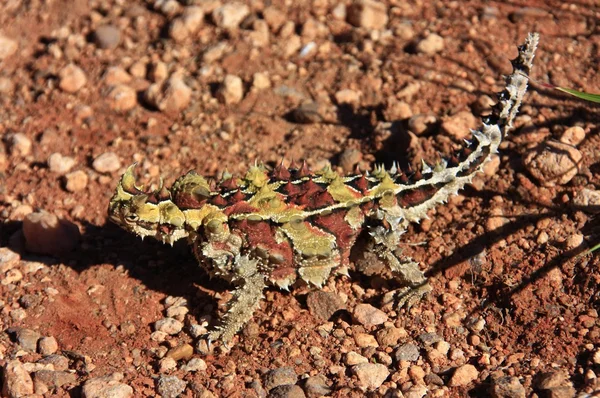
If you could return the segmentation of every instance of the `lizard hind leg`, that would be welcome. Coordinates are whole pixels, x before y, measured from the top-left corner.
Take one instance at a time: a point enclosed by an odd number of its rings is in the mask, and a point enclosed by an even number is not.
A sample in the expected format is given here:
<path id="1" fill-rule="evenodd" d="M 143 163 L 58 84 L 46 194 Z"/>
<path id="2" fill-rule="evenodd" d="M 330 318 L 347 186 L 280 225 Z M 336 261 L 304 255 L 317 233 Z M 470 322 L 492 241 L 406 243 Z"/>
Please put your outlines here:
<path id="1" fill-rule="evenodd" d="M 371 227 L 368 233 L 366 244 L 361 247 L 361 251 L 355 262 L 358 270 L 368 275 L 373 273 L 373 265 L 381 264 L 380 268 L 385 267 L 389 269 L 394 277 L 404 286 L 400 288 L 389 292 L 383 297 L 383 306 L 392 305 L 396 310 L 404 307 L 409 308 L 416 303 L 424 296 L 431 291 L 431 287 L 428 283 L 426 277 L 419 267 L 418 263 L 411 258 L 402 254 L 402 250 L 398 246 L 400 237 L 405 231 L 400 229 L 391 231 L 381 226 Z"/>
<path id="2" fill-rule="evenodd" d="M 237 332 L 252 318 L 253 314 L 258 307 L 263 296 L 263 291 L 266 286 L 264 275 L 259 271 L 259 260 L 245 255 L 237 256 L 235 266 L 236 275 L 232 282 L 237 285 L 233 293 L 233 297 L 228 303 L 228 312 L 222 317 L 221 324 L 212 331 L 207 334 L 208 341 L 215 341 L 219 340 L 226 345 L 230 342 Z"/>

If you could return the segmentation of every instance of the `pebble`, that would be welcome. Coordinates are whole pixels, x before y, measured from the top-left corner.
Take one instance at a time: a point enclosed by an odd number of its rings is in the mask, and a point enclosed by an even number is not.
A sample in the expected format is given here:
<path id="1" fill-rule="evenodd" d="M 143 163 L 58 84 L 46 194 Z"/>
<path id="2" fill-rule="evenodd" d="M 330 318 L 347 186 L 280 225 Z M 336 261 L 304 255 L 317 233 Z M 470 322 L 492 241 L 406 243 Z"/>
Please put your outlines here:
<path id="1" fill-rule="evenodd" d="M 8 144 L 9 150 L 12 155 L 25 156 L 30 155 L 32 147 L 32 142 L 25 134 L 21 133 L 16 133 L 8 135 Z"/>
<path id="2" fill-rule="evenodd" d="M 413 113 L 411 108 L 409 104 L 403 101 L 389 100 L 386 109 L 386 117 L 388 121 L 406 120 L 412 117 Z"/>
<path id="3" fill-rule="evenodd" d="M 103 49 L 115 49 L 119 44 L 121 39 L 121 35 L 120 31 L 116 26 L 112 25 L 104 25 L 97 28 L 94 32 L 94 41 L 97 46 Z"/>
<path id="4" fill-rule="evenodd" d="M 59 81 L 59 88 L 64 91 L 68 93 L 74 93 L 80 90 L 87 83 L 87 79 L 85 73 L 81 68 L 74 64 L 70 63 L 59 71 L 58 75 Z"/>
<path id="5" fill-rule="evenodd" d="M 492 398 L 526 398 L 526 393 L 525 389 L 517 377 L 511 376 L 505 376 L 493 380 L 491 385 L 490 392 Z"/>
<path id="6" fill-rule="evenodd" d="M 129 67 L 129 71 L 130 75 L 136 78 L 142 79 L 146 77 L 147 73 L 147 66 L 145 62 L 141 61 L 136 61 L 138 62 L 135 62 Z"/>
<path id="7" fill-rule="evenodd" d="M 34 384 L 36 393 L 40 393 L 40 387 L 45 388 L 49 390 L 55 390 L 65 385 L 75 385 L 77 381 L 77 374 L 67 371 L 43 370 L 38 370 L 33 375 Z"/>
<path id="8" fill-rule="evenodd" d="M 198 31 L 204 19 L 204 11 L 202 7 L 198 6 L 189 6 L 184 8 L 183 14 L 172 21 L 169 27 L 169 36 L 177 42 L 183 41 Z"/>
<path id="9" fill-rule="evenodd" d="M 375 348 L 379 346 L 374 336 L 368 333 L 357 333 L 355 334 L 354 335 L 354 339 L 357 346 L 362 348 L 369 347 L 375 347 Z"/>
<path id="10" fill-rule="evenodd" d="M 22 280 L 23 276 L 21 272 L 17 269 L 12 269 L 8 271 L 7 271 L 4 277 L 0 282 L 0 284 L 5 286 L 19 281 Z"/>
<path id="11" fill-rule="evenodd" d="M 578 126 L 574 126 L 569 128 L 564 132 L 560 138 L 560 142 L 564 143 L 568 145 L 575 146 L 579 145 L 584 140 L 586 136 L 585 131 L 582 127 Z"/>
<path id="12" fill-rule="evenodd" d="M 88 182 L 88 174 L 81 170 L 76 171 L 72 172 L 65 175 L 65 189 L 69 192 L 76 192 L 84 190 L 87 186 Z"/>
<path id="13" fill-rule="evenodd" d="M 451 387 L 456 387 L 463 386 L 467 385 L 476 380 L 479 374 L 477 370 L 474 365 L 469 364 L 465 364 L 457 368 L 449 381 L 448 385 Z"/>
<path id="14" fill-rule="evenodd" d="M 368 328 L 382 324 L 388 320 L 388 316 L 382 311 L 369 304 L 358 304 L 355 308 L 352 315 L 353 315 L 354 320 Z"/>
<path id="15" fill-rule="evenodd" d="M 149 77 L 152 82 L 157 83 L 162 82 L 167 79 L 168 75 L 168 68 L 167 64 L 161 61 L 155 61 L 151 66 L 149 74 Z"/>
<path id="16" fill-rule="evenodd" d="M 236 2 L 231 2 L 218 7 L 213 10 L 212 15 L 213 20 L 217 26 L 226 29 L 236 29 L 251 11 L 248 6 L 242 3 Z"/>
<path id="17" fill-rule="evenodd" d="M 307 304 L 310 314 L 320 321 L 328 321 L 335 312 L 346 309 L 346 306 L 341 297 L 334 293 L 320 290 L 312 291 L 307 295 Z"/>
<path id="18" fill-rule="evenodd" d="M 36 352 L 37 350 L 38 340 L 40 339 L 41 335 L 37 332 L 33 330 L 25 328 L 19 328 L 15 330 L 15 332 L 17 341 L 20 347 L 24 350 L 30 352 Z"/>
<path id="19" fill-rule="evenodd" d="M 259 72 L 253 73 L 252 87 L 257 90 L 263 90 L 271 87 L 271 82 L 268 75 L 265 73 Z"/>
<path id="20" fill-rule="evenodd" d="M 64 356 L 55 354 L 51 354 L 39 360 L 37 363 L 41 364 L 45 364 L 52 365 L 54 369 L 58 371 L 67 370 L 69 365 L 69 359 Z"/>
<path id="21" fill-rule="evenodd" d="M 419 347 L 412 343 L 406 343 L 399 347 L 394 353 L 394 357 L 397 362 L 404 361 L 410 361 L 412 362 L 417 361 L 420 356 L 420 352 Z"/>
<path id="22" fill-rule="evenodd" d="M 27 250 L 33 253 L 52 255 L 60 255 L 72 251 L 78 244 L 81 236 L 78 227 L 69 221 L 60 219 L 56 215 L 43 211 L 38 211 L 27 215 L 23 221 L 22 228 L 25 240 L 25 245 Z"/>
<path id="23" fill-rule="evenodd" d="M 4 95 L 10 95 L 14 92 L 15 86 L 15 84 L 10 78 L 6 77 L 0 77 L 0 93 Z"/>
<path id="24" fill-rule="evenodd" d="M 371 391 L 378 389 L 388 377 L 390 373 L 386 366 L 381 364 L 363 363 L 364 364 L 359 364 L 352 367 L 352 371 L 358 378 L 359 385 L 362 389 Z"/>
<path id="25" fill-rule="evenodd" d="M 2 395 L 11 398 L 18 398 L 34 393 L 34 385 L 31 377 L 21 362 L 15 359 L 7 362 L 3 370 L 3 378 Z"/>
<path id="26" fill-rule="evenodd" d="M 16 41 L 5 36 L 0 33 L 0 61 L 5 59 L 13 55 L 18 50 L 18 45 Z"/>
<path id="27" fill-rule="evenodd" d="M 42 337 L 38 342 L 38 352 L 42 355 L 46 356 L 49 355 L 54 354 L 57 352 L 58 348 L 58 344 L 56 338 L 52 336 L 48 336 L 50 337 Z"/>
<path id="28" fill-rule="evenodd" d="M 431 33 L 426 37 L 418 42 L 416 46 L 416 51 L 430 56 L 436 54 L 444 49 L 444 39 L 440 36 L 434 33 Z"/>
<path id="29" fill-rule="evenodd" d="M 233 75 L 227 75 L 217 91 L 216 94 L 217 99 L 222 103 L 229 105 L 239 103 L 243 98 L 244 93 L 243 90 L 243 82 L 241 78 L 237 76 Z"/>
<path id="30" fill-rule="evenodd" d="M 134 108 L 137 104 L 137 92 L 131 87 L 123 84 L 119 84 L 111 87 L 107 94 L 107 98 L 110 108 L 115 111 L 120 112 L 125 112 L 130 110 Z"/>
<path id="31" fill-rule="evenodd" d="M 600 205 L 600 190 L 594 190 L 587 188 L 581 188 L 575 195 L 573 199 L 573 205 L 578 206 L 590 207 L 585 211 L 595 212 L 599 212 L 593 208 Z"/>
<path id="32" fill-rule="evenodd" d="M 345 356 L 345 361 L 344 363 L 349 366 L 357 365 L 358 364 L 363 363 L 367 363 L 369 362 L 367 358 L 353 351 L 349 351 Z"/>
<path id="33" fill-rule="evenodd" d="M 292 385 L 297 383 L 298 377 L 295 372 L 293 368 L 289 367 L 283 367 L 271 370 L 265 373 L 262 378 L 264 388 L 268 391 L 278 386 L 287 385 Z"/>
<path id="34" fill-rule="evenodd" d="M 19 263 L 20 259 L 20 255 L 17 253 L 6 247 L 0 247 L 0 272 L 4 273 L 5 272 L 15 267 Z"/>
<path id="35" fill-rule="evenodd" d="M 108 68 L 105 72 L 103 76 L 103 80 L 105 84 L 109 86 L 114 85 L 131 83 L 132 77 L 126 70 L 119 66 L 113 66 Z"/>
<path id="36" fill-rule="evenodd" d="M 359 150 L 351 148 L 344 150 L 340 156 L 339 163 L 343 170 L 347 172 L 352 172 L 357 164 L 362 161 L 363 157 L 362 152 Z"/>
<path id="37" fill-rule="evenodd" d="M 578 166 L 582 159 L 582 153 L 574 147 L 560 142 L 552 141 L 546 141 L 526 155 L 524 160 L 524 164 L 529 173 L 539 181 L 543 186 L 550 187 L 557 185 L 563 185 L 569 182 L 578 172 Z"/>
<path id="38" fill-rule="evenodd" d="M 48 166 L 51 171 L 60 175 L 64 174 L 68 172 L 73 168 L 76 163 L 75 159 L 67 156 L 64 156 L 59 153 L 52 153 L 49 157 L 47 161 Z"/>
<path id="39" fill-rule="evenodd" d="M 205 361 L 203 359 L 199 358 L 191 358 L 187 364 L 181 367 L 181 370 L 185 372 L 193 372 L 204 371 L 207 369 L 207 365 Z"/>
<path id="40" fill-rule="evenodd" d="M 360 102 L 361 92 L 349 89 L 338 90 L 334 95 L 337 103 L 341 105 L 344 104 L 357 104 Z"/>
<path id="41" fill-rule="evenodd" d="M 263 17 L 273 32 L 277 32 L 283 25 L 287 20 L 287 15 L 276 7 L 271 5 L 267 7 L 263 10 Z"/>
<path id="42" fill-rule="evenodd" d="M 159 372 L 162 373 L 167 373 L 177 368 L 177 362 L 175 359 L 167 357 L 163 357 L 159 362 Z"/>
<path id="43" fill-rule="evenodd" d="M 320 106 L 319 103 L 311 101 L 306 101 L 301 104 L 297 107 L 291 112 L 291 118 L 294 122 L 299 123 L 305 124 L 318 123 L 322 122 L 324 118 L 321 114 Z"/>
<path id="44" fill-rule="evenodd" d="M 431 332 L 429 333 L 423 333 L 418 336 L 418 339 L 426 346 L 432 345 L 442 340 L 442 338 L 436 333 Z"/>
<path id="45" fill-rule="evenodd" d="M 434 115 L 418 114 L 411 117 L 408 121 L 408 129 L 416 135 L 421 135 L 428 131 L 428 129 L 436 123 L 437 123 L 437 119 Z"/>
<path id="46" fill-rule="evenodd" d="M 112 373 L 112 374 L 87 380 L 83 386 L 82 391 L 82 398 L 127 398 L 133 395 L 133 388 L 121 382 L 125 376 L 121 373 Z"/>
<path id="47" fill-rule="evenodd" d="M 121 162 L 117 154 L 113 152 L 105 152 L 94 159 L 92 166 L 94 170 L 100 173 L 111 173 L 116 171 L 121 168 Z"/>
<path id="48" fill-rule="evenodd" d="M 396 346 L 400 340 L 406 338 L 408 335 L 405 329 L 401 328 L 391 327 L 387 327 L 382 329 L 381 329 L 376 332 L 376 338 L 379 345 L 383 347 Z"/>
<path id="49" fill-rule="evenodd" d="M 299 386 L 295 385 L 281 385 L 283 386 L 278 386 L 272 389 L 269 393 L 269 398 L 305 398 L 306 396 L 303 390 Z"/>
<path id="50" fill-rule="evenodd" d="M 470 111 L 460 111 L 453 115 L 442 120 L 441 127 L 446 133 L 458 140 L 462 140 L 468 138 L 471 134 L 470 130 L 478 127 L 479 121 Z"/>
<path id="51" fill-rule="evenodd" d="M 536 388 L 544 390 L 549 389 L 554 387 L 569 386 L 572 384 L 568 380 L 569 376 L 566 372 L 561 370 L 552 371 L 540 374 L 537 378 L 535 385 Z"/>
<path id="52" fill-rule="evenodd" d="M 326 376 L 320 374 L 315 376 L 311 376 L 304 380 L 304 390 L 309 397 L 318 397 L 328 395 L 331 393 L 331 390 L 327 384 L 327 380 Z"/>
<path id="53" fill-rule="evenodd" d="M 183 323 L 175 319 L 171 318 L 164 318 L 155 322 L 155 330 L 163 332 L 172 335 L 178 334 L 183 329 Z"/>
<path id="54" fill-rule="evenodd" d="M 347 21 L 354 26 L 369 29 L 379 30 L 385 28 L 388 22 L 388 13 L 387 6 L 383 3 L 371 0 L 359 0 L 352 3 L 347 10 Z"/>
<path id="55" fill-rule="evenodd" d="M 491 177 L 497 174 L 498 171 L 500 166 L 500 157 L 496 154 L 490 154 L 492 155 L 488 158 L 491 159 L 485 163 L 483 167 L 483 171 L 486 176 Z"/>
<path id="56" fill-rule="evenodd" d="M 566 241 L 566 248 L 570 250 L 579 247 L 583 244 L 584 240 L 584 238 L 583 234 L 577 233 L 576 233 L 569 236 Z"/>
<path id="57" fill-rule="evenodd" d="M 194 351 L 193 347 L 189 344 L 183 344 L 176 347 L 172 348 L 167 352 L 166 356 L 178 361 L 182 359 L 186 359 L 186 360 L 192 357 Z"/>
<path id="58" fill-rule="evenodd" d="M 149 86 L 143 95 L 148 104 L 161 111 L 167 113 L 177 113 L 187 108 L 191 100 L 192 91 L 179 76 L 172 76 L 169 79 L 162 83 L 155 83 Z"/>

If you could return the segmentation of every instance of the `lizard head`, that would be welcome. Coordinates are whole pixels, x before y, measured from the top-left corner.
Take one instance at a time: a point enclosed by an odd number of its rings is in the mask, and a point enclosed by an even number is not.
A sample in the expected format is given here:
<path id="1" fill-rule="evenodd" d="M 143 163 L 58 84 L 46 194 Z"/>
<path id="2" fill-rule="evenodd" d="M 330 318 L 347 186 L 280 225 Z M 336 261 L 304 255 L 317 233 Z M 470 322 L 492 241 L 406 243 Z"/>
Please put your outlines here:
<path id="1" fill-rule="evenodd" d="M 135 185 L 134 164 L 124 173 L 109 204 L 108 214 L 111 221 L 142 238 L 150 236 L 164 243 L 173 244 L 176 240 L 186 237 L 188 233 L 185 227 L 185 215 L 171 199 L 171 192 L 162 186 L 155 191 L 145 192 Z"/>

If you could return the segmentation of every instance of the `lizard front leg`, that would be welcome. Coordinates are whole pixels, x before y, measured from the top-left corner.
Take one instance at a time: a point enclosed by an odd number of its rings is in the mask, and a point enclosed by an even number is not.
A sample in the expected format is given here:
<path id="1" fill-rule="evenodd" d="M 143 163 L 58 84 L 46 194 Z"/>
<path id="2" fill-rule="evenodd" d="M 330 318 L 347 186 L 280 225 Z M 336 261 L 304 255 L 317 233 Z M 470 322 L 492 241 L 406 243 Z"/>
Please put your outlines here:
<path id="1" fill-rule="evenodd" d="M 228 303 L 228 311 L 222 318 L 221 324 L 208 334 L 208 340 L 211 341 L 221 340 L 226 345 L 235 335 L 252 317 L 254 312 L 258 307 L 263 296 L 263 291 L 266 286 L 264 276 L 259 272 L 258 265 L 259 261 L 246 255 L 236 256 L 234 267 L 235 276 L 231 281 L 238 286 L 233 293 L 233 297 Z"/>
<path id="2" fill-rule="evenodd" d="M 410 257 L 403 255 L 398 245 L 401 236 L 405 231 L 401 229 L 393 230 L 388 230 L 382 226 L 370 227 L 366 244 L 363 248 L 362 253 L 356 261 L 358 269 L 364 272 L 372 261 L 381 261 L 404 286 L 386 294 L 383 299 L 383 305 L 394 303 L 396 308 L 409 307 L 413 305 L 431 290 L 424 273 L 420 269 L 417 262 L 413 261 Z"/>

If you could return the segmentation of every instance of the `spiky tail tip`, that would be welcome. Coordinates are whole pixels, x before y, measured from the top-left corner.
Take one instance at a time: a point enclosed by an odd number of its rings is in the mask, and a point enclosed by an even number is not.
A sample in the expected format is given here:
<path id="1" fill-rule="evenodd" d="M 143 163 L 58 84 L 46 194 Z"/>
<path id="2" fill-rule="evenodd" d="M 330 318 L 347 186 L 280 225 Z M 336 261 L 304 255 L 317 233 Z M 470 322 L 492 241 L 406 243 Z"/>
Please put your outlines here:
<path id="1" fill-rule="evenodd" d="M 513 67 L 513 71 L 510 75 L 506 77 L 506 85 L 504 90 L 498 95 L 499 99 L 497 104 L 493 108 L 492 114 L 483 120 L 484 125 L 490 126 L 497 125 L 501 132 L 502 138 L 508 133 L 517 114 L 523 98 L 527 90 L 529 76 L 532 66 L 535 53 L 539 40 L 539 33 L 529 33 L 524 44 L 518 47 L 519 54 L 511 63 Z"/>

